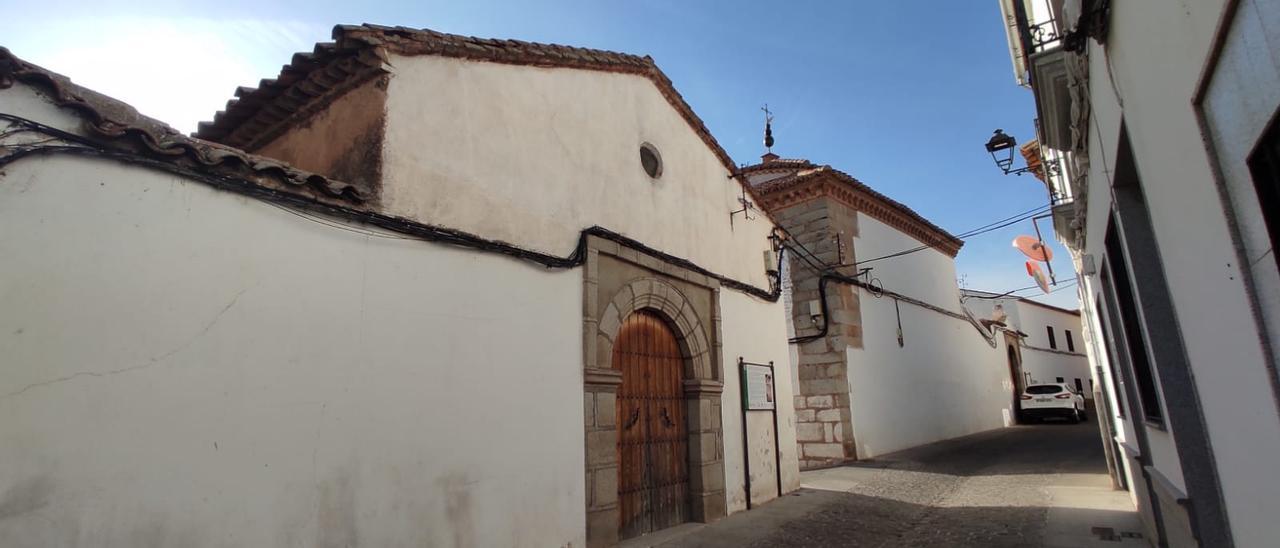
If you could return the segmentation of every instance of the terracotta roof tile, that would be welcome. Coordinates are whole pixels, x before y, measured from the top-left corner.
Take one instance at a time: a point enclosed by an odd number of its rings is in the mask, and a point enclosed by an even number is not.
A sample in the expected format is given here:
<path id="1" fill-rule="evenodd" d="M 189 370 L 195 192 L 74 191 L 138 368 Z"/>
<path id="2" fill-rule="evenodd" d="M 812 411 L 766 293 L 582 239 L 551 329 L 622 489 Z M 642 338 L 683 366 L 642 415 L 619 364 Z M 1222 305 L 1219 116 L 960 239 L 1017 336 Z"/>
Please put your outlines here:
<path id="1" fill-rule="evenodd" d="M 820 165 L 798 171 L 794 174 L 766 181 L 756 186 L 756 190 L 768 201 L 769 196 L 796 187 L 823 177 L 830 177 L 867 196 L 891 210 L 909 219 L 926 230 L 936 235 L 935 239 L 946 248 L 957 251 L 963 245 L 963 241 L 933 223 L 907 206 L 879 192 L 845 172 L 835 169 L 828 165 Z M 784 160 L 775 160 L 765 166 Z"/>
<path id="2" fill-rule="evenodd" d="M 110 151 L 137 155 L 218 176 L 242 178 L 252 183 L 322 199 L 349 202 L 363 202 L 362 193 L 357 187 L 316 174 L 296 169 L 277 160 L 247 153 L 235 148 L 186 136 L 164 123 L 142 115 L 128 104 L 72 83 L 67 77 L 22 60 L 0 46 L 0 89 L 11 87 L 16 81 L 37 87 L 48 94 L 57 106 L 76 110 L 84 120 L 84 127 L 92 140 Z"/>
<path id="3" fill-rule="evenodd" d="M 739 169 L 739 173 L 748 173 L 774 171 L 791 171 L 800 168 L 813 168 L 819 166 L 805 159 L 778 158 L 767 162 L 743 167 Z"/>

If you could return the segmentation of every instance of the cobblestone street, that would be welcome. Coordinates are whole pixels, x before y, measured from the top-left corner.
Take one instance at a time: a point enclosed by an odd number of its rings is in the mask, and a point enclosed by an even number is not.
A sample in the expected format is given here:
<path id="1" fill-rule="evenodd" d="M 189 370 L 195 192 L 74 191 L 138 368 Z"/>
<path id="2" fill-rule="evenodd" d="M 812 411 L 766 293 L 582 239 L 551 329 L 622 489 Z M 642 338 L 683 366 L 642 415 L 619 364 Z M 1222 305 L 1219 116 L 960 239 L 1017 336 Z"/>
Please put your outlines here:
<path id="1" fill-rule="evenodd" d="M 1120 535 L 1142 530 L 1125 491 L 1112 491 L 1095 422 L 1078 425 L 1052 423 L 1003 429 L 917 448 L 855 465 L 803 473 L 803 490 L 711 525 L 686 525 L 683 529 L 635 540 L 627 546 L 660 546 L 667 548 L 747 546 L 758 547 L 808 547 L 831 546 L 884 547 L 908 546 L 987 547 L 1147 546 L 1145 539 Z"/>

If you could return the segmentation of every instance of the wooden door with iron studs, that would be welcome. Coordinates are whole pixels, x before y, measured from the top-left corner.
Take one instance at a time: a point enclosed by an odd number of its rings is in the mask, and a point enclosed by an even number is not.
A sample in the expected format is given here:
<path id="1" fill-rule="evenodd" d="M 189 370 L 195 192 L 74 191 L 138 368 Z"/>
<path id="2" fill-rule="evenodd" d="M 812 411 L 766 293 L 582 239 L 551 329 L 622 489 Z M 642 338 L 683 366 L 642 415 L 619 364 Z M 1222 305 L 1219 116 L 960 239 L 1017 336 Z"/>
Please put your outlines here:
<path id="1" fill-rule="evenodd" d="M 628 538 L 673 526 L 689 520 L 689 495 L 688 450 L 683 389 L 683 360 L 675 334 L 662 318 L 651 312 L 641 310 L 628 316 L 619 330 L 612 352 L 613 366 L 622 372 L 623 379 L 617 394 L 619 523 L 620 538 Z"/>

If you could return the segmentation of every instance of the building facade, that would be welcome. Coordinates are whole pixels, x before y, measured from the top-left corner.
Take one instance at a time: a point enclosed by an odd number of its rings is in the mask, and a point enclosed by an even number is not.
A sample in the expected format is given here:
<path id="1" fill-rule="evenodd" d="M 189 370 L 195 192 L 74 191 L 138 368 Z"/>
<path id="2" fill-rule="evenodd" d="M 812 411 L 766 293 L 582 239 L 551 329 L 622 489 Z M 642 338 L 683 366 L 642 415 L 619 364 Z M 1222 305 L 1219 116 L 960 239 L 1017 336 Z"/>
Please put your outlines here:
<path id="1" fill-rule="evenodd" d="M 1032 90 L 1039 113 L 1037 140 L 1055 207 L 1057 235 L 1070 250 L 1079 276 L 1086 349 L 1105 397 L 1104 441 L 1120 486 L 1130 490 L 1150 536 L 1160 546 L 1272 546 L 1280 534 L 1271 506 L 1280 484 L 1270 465 L 1280 454 L 1280 387 L 1276 358 L 1280 286 L 1274 251 L 1277 234 L 1276 116 L 1280 109 L 1280 34 L 1280 6 L 1274 2 L 1222 0 L 1176 3 L 1148 1 L 1001 1 L 1018 80 Z"/>
<path id="2" fill-rule="evenodd" d="M 732 218 L 730 212 L 756 198 L 733 174 L 728 157 L 650 58 L 570 47 L 471 38 L 405 28 L 338 26 L 333 41 L 294 57 L 278 77 L 244 89 L 193 138 L 0 49 L 0 249 L 8 259 L 0 277 L 0 352 L 5 358 L 0 406 L 0 545 L 250 545 L 602 546 L 685 521 L 711 521 L 799 487 L 785 317 L 767 214 Z M 776 414 L 743 411 L 738 362 L 775 364 Z"/>
<path id="3" fill-rule="evenodd" d="M 962 290 L 964 306 L 977 316 L 1001 322 L 1020 335 L 1020 361 L 1023 386 L 1041 383 L 1065 383 L 1073 387 L 1087 399 L 1092 399 L 1094 384 L 1082 337 L 1081 316 L 1079 310 L 1068 310 L 1038 302 L 1032 299 L 973 290 Z"/>
<path id="4" fill-rule="evenodd" d="M 980 322 L 962 305 L 953 261 L 963 242 L 904 206 L 843 172 L 804 160 L 782 159 L 770 153 L 759 163 L 742 170 L 787 236 L 788 298 L 796 350 L 792 353 L 799 457 L 802 469 L 821 468 L 1012 424 L 1017 392 L 1019 336 Z"/>

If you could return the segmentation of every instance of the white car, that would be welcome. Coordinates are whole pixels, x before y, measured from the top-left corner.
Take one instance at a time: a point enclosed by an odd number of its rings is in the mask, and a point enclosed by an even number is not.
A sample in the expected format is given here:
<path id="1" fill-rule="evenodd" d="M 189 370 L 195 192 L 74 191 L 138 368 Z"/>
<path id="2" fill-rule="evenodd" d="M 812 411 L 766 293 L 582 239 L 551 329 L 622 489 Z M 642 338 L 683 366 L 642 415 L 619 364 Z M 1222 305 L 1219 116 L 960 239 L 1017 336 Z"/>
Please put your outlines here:
<path id="1" fill-rule="evenodd" d="M 1076 393 L 1070 385 L 1063 383 L 1029 384 L 1020 396 L 1020 408 L 1019 415 L 1023 420 L 1036 419 L 1042 419 L 1046 417 L 1061 417 L 1073 422 L 1081 422 L 1087 418 L 1084 399 L 1081 395 Z"/>

